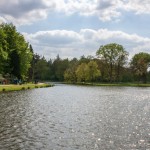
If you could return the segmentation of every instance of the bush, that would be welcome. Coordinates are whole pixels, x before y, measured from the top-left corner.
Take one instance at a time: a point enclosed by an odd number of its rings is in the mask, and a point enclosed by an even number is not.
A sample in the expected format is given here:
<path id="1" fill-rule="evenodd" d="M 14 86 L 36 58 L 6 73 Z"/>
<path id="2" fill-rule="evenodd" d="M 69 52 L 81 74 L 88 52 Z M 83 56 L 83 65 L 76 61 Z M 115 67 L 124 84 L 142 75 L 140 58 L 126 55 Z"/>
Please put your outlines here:
<path id="1" fill-rule="evenodd" d="M 25 90 L 25 87 L 22 87 L 22 90 Z"/>

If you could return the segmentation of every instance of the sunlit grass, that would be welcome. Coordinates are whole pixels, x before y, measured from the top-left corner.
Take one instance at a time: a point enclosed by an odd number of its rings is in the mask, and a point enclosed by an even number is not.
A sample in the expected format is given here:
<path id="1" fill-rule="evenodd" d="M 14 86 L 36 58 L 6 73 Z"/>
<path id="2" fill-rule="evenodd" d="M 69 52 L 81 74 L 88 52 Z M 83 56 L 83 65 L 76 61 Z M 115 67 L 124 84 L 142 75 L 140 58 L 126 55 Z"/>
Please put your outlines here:
<path id="1" fill-rule="evenodd" d="M 39 88 L 50 87 L 53 85 L 49 84 L 42 83 L 38 84 L 29 84 L 15 85 L 12 84 L 8 85 L 0 85 L 0 92 L 11 91 L 25 90 L 30 89 Z"/>

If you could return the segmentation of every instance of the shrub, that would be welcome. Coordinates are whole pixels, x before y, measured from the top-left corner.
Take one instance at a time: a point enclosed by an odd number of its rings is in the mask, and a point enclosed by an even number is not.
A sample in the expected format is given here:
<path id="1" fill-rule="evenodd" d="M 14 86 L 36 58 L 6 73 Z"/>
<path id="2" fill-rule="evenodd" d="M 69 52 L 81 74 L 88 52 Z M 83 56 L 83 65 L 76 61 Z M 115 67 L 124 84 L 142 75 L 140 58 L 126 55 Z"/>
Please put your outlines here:
<path id="1" fill-rule="evenodd" d="M 25 87 L 22 87 L 22 90 L 25 90 Z"/>

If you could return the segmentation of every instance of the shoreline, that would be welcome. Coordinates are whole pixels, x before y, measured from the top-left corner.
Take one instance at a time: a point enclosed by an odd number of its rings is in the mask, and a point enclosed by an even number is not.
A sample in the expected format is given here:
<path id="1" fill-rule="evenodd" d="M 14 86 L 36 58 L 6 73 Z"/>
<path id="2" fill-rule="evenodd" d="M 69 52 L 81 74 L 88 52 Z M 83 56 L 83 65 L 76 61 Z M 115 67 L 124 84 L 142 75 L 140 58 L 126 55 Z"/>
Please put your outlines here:
<path id="1" fill-rule="evenodd" d="M 12 84 L 4 85 L 0 85 L 0 93 L 8 92 L 13 91 L 30 90 L 28 89 L 42 88 L 51 87 L 54 85 L 52 84 L 42 83 L 34 84 L 26 83 L 28 84 L 16 85 Z"/>
<path id="2" fill-rule="evenodd" d="M 126 87 L 150 87 L 150 83 L 145 83 L 147 84 L 141 83 L 90 83 L 86 82 L 88 83 L 84 82 L 79 82 L 75 83 L 63 82 L 63 84 L 77 85 L 90 86 L 111 86 Z"/>

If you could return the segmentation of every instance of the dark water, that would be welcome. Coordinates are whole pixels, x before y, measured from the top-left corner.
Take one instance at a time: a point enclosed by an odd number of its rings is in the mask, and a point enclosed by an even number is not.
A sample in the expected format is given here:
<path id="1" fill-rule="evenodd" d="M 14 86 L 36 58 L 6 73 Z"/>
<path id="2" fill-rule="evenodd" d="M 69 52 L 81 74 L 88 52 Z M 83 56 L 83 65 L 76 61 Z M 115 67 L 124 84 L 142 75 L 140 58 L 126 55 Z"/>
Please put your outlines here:
<path id="1" fill-rule="evenodd" d="M 0 94 L 0 150 L 77 150 L 75 149 L 84 150 L 150 150 L 150 88 L 108 87 L 88 87 L 64 85 L 59 85 L 49 88 L 37 89 L 25 91 L 5 93 L 6 94 Z"/>

